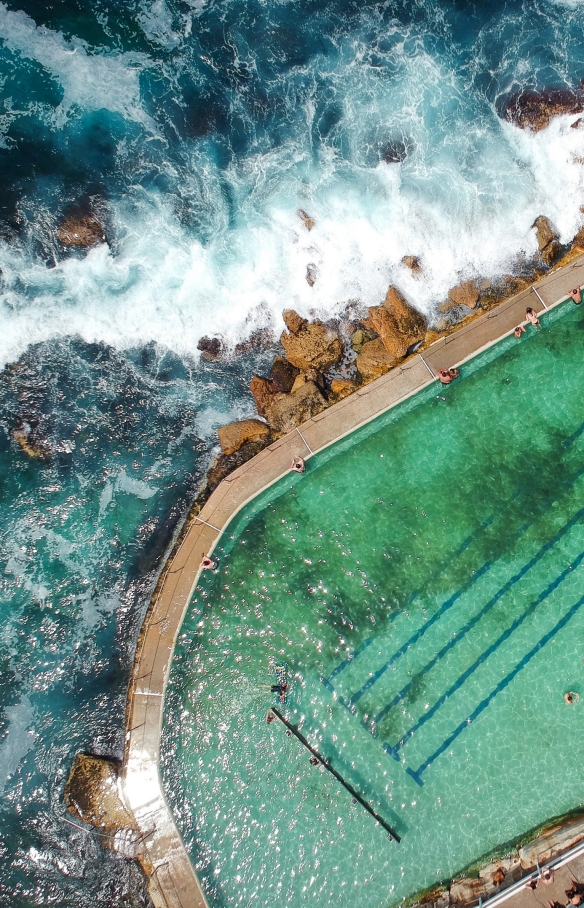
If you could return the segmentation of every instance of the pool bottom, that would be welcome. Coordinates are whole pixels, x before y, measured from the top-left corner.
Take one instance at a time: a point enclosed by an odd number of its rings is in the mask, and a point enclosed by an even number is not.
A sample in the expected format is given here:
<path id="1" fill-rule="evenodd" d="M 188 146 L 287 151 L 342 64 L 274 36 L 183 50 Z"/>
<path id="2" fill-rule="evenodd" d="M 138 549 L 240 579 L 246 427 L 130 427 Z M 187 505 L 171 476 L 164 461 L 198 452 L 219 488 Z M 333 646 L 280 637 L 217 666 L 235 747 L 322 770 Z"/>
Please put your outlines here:
<path id="1" fill-rule="evenodd" d="M 360 905 L 389 905 L 449 877 L 483 853 L 580 804 L 581 774 L 577 754 L 584 741 L 562 693 L 581 684 L 582 658 L 576 643 L 584 629 L 579 591 L 582 551 L 581 509 L 584 501 L 580 463 L 584 411 L 579 401 L 577 357 L 568 340 L 580 315 L 576 314 L 505 352 L 461 382 L 361 434 L 357 441 L 311 461 L 306 476 L 286 480 L 259 504 L 240 515 L 218 551 L 221 568 L 201 581 L 179 640 L 169 690 L 163 747 L 165 787 L 211 900 L 225 905 L 318 899 L 320 905 L 345 903 L 358 886 Z M 289 662 L 291 681 L 287 715 L 402 835 L 402 844 L 389 843 L 373 823 L 264 720 L 270 704 L 270 658 Z M 549 375 L 550 384 L 533 395 L 540 374 Z"/>

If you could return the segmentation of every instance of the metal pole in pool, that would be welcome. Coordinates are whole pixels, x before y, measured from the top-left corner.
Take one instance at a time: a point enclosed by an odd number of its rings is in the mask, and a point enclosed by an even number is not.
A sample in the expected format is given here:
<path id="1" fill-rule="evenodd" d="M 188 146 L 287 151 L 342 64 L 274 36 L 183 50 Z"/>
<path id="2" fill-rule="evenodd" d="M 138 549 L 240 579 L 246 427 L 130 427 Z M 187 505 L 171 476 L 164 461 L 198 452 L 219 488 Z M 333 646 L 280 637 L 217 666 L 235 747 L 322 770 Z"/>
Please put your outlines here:
<path id="1" fill-rule="evenodd" d="M 277 708 L 273 707 L 269 710 L 273 714 L 280 720 L 289 732 L 297 738 L 300 742 L 319 762 L 324 768 L 334 776 L 337 780 L 366 811 L 386 830 L 389 838 L 394 840 L 399 843 L 401 839 L 399 835 L 341 775 L 331 766 L 329 762 L 316 751 L 298 729 L 287 721 Z"/>

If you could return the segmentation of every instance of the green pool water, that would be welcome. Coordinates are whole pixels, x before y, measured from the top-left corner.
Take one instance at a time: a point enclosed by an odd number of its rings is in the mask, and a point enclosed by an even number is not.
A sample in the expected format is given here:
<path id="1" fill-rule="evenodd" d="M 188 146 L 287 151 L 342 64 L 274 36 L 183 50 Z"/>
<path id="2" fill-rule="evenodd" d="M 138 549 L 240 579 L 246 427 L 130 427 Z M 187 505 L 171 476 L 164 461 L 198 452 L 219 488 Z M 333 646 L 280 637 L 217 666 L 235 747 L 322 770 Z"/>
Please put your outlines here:
<path id="1" fill-rule="evenodd" d="M 581 368 L 584 312 L 567 306 L 545 317 L 543 329 L 520 340 L 507 339 L 462 369 L 462 378 L 447 388 L 433 387 L 308 462 L 306 474 L 287 476 L 236 516 L 217 548 L 218 570 L 204 574 L 191 602 L 174 657 L 165 710 L 162 757 L 165 790 L 212 905 L 389 906 L 452 875 L 486 853 L 584 801 L 584 405 Z M 276 722 L 266 724 L 266 711 L 274 704 L 272 660 L 287 661 L 291 688 L 284 713 L 398 832 L 402 843 L 395 843 L 328 773 L 309 765 L 307 751 Z M 580 702 L 568 707 L 562 695 L 569 690 L 583 694 Z"/>

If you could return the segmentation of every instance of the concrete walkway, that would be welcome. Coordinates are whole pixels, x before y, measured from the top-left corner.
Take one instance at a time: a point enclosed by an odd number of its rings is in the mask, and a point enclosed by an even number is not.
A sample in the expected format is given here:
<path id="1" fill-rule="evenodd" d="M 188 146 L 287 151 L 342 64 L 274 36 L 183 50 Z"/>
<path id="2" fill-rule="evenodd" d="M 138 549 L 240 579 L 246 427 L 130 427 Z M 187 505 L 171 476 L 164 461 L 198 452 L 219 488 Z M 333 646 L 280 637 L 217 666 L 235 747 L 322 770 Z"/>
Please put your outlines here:
<path id="1" fill-rule="evenodd" d="M 149 891 L 156 908 L 201 908 L 208 905 L 165 798 L 159 774 L 159 749 L 166 683 L 168 679 L 175 642 L 198 577 L 202 552 L 210 553 L 233 516 L 256 495 L 289 472 L 292 455 L 300 454 L 306 459 L 433 383 L 435 370 L 459 365 L 508 334 L 525 319 L 525 308 L 530 305 L 540 314 L 565 299 L 569 288 L 584 284 L 584 255 L 536 284 L 433 344 L 421 355 L 412 355 L 402 365 L 334 405 L 269 446 L 229 476 L 214 491 L 179 546 L 166 563 L 140 633 L 128 696 L 126 726 L 124 781 L 125 796 L 143 836 L 147 859 L 154 868 Z"/>

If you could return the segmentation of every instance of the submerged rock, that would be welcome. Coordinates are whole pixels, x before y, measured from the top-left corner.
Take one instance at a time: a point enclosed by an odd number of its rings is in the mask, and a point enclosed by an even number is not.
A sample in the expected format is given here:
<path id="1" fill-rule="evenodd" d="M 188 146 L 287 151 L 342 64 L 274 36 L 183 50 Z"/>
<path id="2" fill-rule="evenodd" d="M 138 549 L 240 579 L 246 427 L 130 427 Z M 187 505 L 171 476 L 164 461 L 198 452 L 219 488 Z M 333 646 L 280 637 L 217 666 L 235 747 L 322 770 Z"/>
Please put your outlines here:
<path id="1" fill-rule="evenodd" d="M 321 412 L 328 404 L 314 382 L 306 381 L 290 394 L 276 394 L 266 412 L 266 417 L 273 431 L 279 434 L 284 434 Z"/>
<path id="2" fill-rule="evenodd" d="M 356 360 L 357 370 L 363 378 L 367 382 L 379 377 L 389 371 L 396 362 L 397 358 L 387 350 L 381 338 L 365 342 Z"/>
<path id="3" fill-rule="evenodd" d="M 45 442 L 35 439 L 31 427 L 25 422 L 12 430 L 12 436 L 17 442 L 24 453 L 31 459 L 47 462 L 51 459 L 51 450 Z"/>
<path id="4" fill-rule="evenodd" d="M 375 331 L 380 337 L 386 349 L 394 357 L 399 358 L 404 357 L 410 347 L 424 338 L 427 328 L 426 318 L 405 300 L 402 294 L 395 287 L 390 287 L 382 305 L 369 308 L 370 320 Z"/>
<path id="5" fill-rule="evenodd" d="M 246 443 L 250 441 L 264 441 L 270 436 L 270 427 L 265 423 L 256 419 L 245 419 L 247 420 L 237 421 L 224 426 L 219 427 L 218 432 L 219 440 L 223 454 L 230 455 L 237 451 Z"/>
<path id="6" fill-rule="evenodd" d="M 382 148 L 380 158 L 386 163 L 402 163 L 412 151 L 414 147 L 414 142 L 410 139 L 401 139 L 387 142 Z"/>
<path id="7" fill-rule="evenodd" d="M 343 347 L 339 335 L 323 324 L 315 323 L 311 324 L 302 319 L 304 323 L 292 333 L 284 332 L 280 339 L 285 351 L 287 360 L 303 371 L 314 368 L 320 371 L 325 371 L 340 360 L 343 353 Z M 296 313 L 292 313 L 299 319 Z M 295 321 L 294 326 L 299 323 Z"/>
<path id="8" fill-rule="evenodd" d="M 88 248 L 97 245 L 105 240 L 104 230 L 102 225 L 95 214 L 72 211 L 64 217 L 59 227 L 58 236 L 61 243 L 66 246 L 78 246 Z"/>
<path id="9" fill-rule="evenodd" d="M 566 114 L 576 114 L 584 111 L 584 91 L 561 88 L 547 88 L 540 91 L 523 91 L 508 98 L 504 105 L 502 112 L 506 120 L 523 129 L 528 128 L 533 131 L 539 131 L 547 127 L 551 119 L 556 116 Z"/>
<path id="10" fill-rule="evenodd" d="M 306 276 L 306 280 L 310 287 L 313 287 L 316 281 L 317 277 L 318 271 L 315 264 L 310 263 L 307 265 Z"/>

